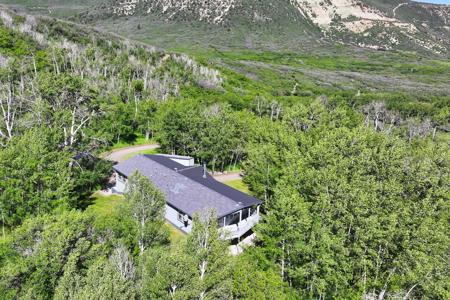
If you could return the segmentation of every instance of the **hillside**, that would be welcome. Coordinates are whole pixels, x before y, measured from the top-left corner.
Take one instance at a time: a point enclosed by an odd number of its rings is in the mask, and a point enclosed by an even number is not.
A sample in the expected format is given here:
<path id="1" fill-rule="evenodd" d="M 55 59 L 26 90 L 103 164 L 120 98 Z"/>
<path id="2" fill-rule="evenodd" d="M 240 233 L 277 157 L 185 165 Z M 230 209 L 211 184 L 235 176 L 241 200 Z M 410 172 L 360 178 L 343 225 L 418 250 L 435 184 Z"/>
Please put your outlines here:
<path id="1" fill-rule="evenodd" d="M 199 22 L 221 27 L 231 30 L 241 27 L 247 28 L 247 34 L 258 32 L 267 34 L 271 37 L 280 34 L 287 39 L 295 39 L 301 36 L 312 39 L 317 35 L 329 41 L 367 48 L 387 50 L 398 49 L 413 49 L 425 51 L 437 54 L 447 54 L 450 47 L 450 28 L 448 24 L 450 17 L 450 6 L 425 4 L 409 1 L 405 1 L 317 0 L 304 1 L 298 0 L 247 1 L 233 0 L 225 0 L 203 1 L 195 0 L 173 1 L 154 1 L 138 0 L 128 1 L 116 0 L 111 6 L 106 5 L 102 7 L 103 14 L 126 17 L 139 16 L 156 17 L 167 22 L 174 21 L 186 23 Z"/>
<path id="2" fill-rule="evenodd" d="M 378 22 L 392 23 L 396 33 L 400 34 L 397 27 L 406 20 L 418 20 L 426 15 L 418 6 L 442 13 L 449 7 L 411 3 L 399 6 L 389 1 L 370 1 L 366 2 L 376 8 L 364 14 L 365 8 L 349 6 L 345 9 L 336 2 L 332 13 L 342 16 L 331 18 L 331 23 L 324 23 L 324 19 L 318 19 L 318 8 L 313 6 L 301 8 L 304 3 L 283 1 L 266 3 L 258 1 L 209 2 L 195 2 L 133 1 L 125 3 L 86 0 L 74 2 L 60 0 L 50 6 L 47 1 L 33 1 L 33 7 L 28 1 L 15 1 L 17 10 L 19 2 L 33 12 L 40 14 L 51 11 L 51 15 L 65 15 L 76 21 L 106 32 L 113 32 L 121 36 L 196 57 L 205 65 L 234 72 L 228 77 L 234 78 L 236 73 L 244 76 L 261 89 L 272 95 L 289 95 L 295 86 L 305 90 L 301 93 L 319 95 L 323 93 L 331 96 L 335 91 L 366 95 L 371 99 L 382 99 L 399 102 L 430 102 L 430 96 L 450 94 L 448 62 L 444 55 L 426 48 L 415 42 L 386 47 L 373 47 L 367 42 L 364 47 L 357 46 L 359 39 L 371 39 L 367 32 L 379 30 L 380 26 L 374 24 Z M 359 24 L 356 19 L 343 21 L 342 15 L 350 13 L 357 15 L 361 18 L 372 18 L 372 27 L 360 33 L 338 31 L 342 26 L 356 29 L 348 24 Z M 438 32 L 447 30 L 442 24 L 446 19 L 430 18 L 428 27 Z M 76 13 L 71 10 L 76 3 L 84 13 Z M 392 40 L 381 34 L 379 41 L 384 43 Z M 235 96 L 234 86 L 229 86 L 229 93 Z M 391 22 L 394 12 L 399 21 Z M 255 92 L 245 91 L 254 97 Z M 226 13 L 218 15 L 223 9 Z M 408 94 L 405 101 L 403 94 Z M 434 33 L 426 36 L 432 37 Z"/>
<path id="3" fill-rule="evenodd" d="M 0 299 L 309 299 L 446 299 L 449 294 L 448 235 L 450 164 L 449 140 L 450 124 L 450 62 L 434 48 L 394 49 L 387 51 L 357 46 L 350 38 L 359 34 L 343 32 L 338 28 L 372 22 L 407 22 L 410 15 L 407 11 L 395 21 L 388 21 L 391 3 L 372 0 L 376 9 L 346 7 L 359 16 L 345 20 L 319 18 L 320 7 L 304 6 L 304 2 L 272 1 L 273 7 L 262 1 L 228 2 L 166 1 L 114 3 L 99 1 L 4 1 L 15 2 L 14 8 L 0 8 Z M 158 152 L 189 156 L 213 173 L 235 171 L 244 177 L 234 184 L 262 202 L 233 201 L 222 218 L 214 207 L 223 204 L 216 191 L 190 188 L 190 181 L 203 182 L 203 176 L 188 178 L 179 173 L 197 171 L 166 162 L 167 172 L 157 167 L 128 175 L 125 195 L 108 195 L 115 180 L 124 180 L 123 174 L 115 174 L 106 152 L 132 145 L 157 145 Z M 240 240 L 225 240 L 232 229 L 246 231 L 241 253 L 235 257 Z M 191 216 L 171 205 L 169 197 L 176 194 L 185 207 L 197 207 Z M 327 1 L 341 17 L 349 13 L 337 4 L 349 1 Z M 183 236 L 179 229 L 192 224 L 192 231 Z"/>
<path id="4" fill-rule="evenodd" d="M 0 70 L 1 96 L 10 95 L 8 103 L 1 102 L 4 114 L 0 128 L 0 141 L 12 139 L 15 135 L 35 126 L 44 124 L 53 124 L 64 137 L 64 145 L 70 147 L 77 145 L 84 149 L 96 149 L 134 134 L 120 123 L 135 124 L 141 100 L 150 98 L 158 102 L 162 102 L 182 96 L 180 91 L 191 86 L 207 89 L 220 89 L 223 80 L 218 71 L 202 66 L 187 56 L 165 52 L 148 45 L 128 40 L 81 25 L 46 17 L 35 17 L 31 15 L 19 15 L 0 7 Z M 136 112 L 131 120 L 120 110 L 123 102 L 134 102 Z M 84 127 L 95 126 L 107 120 L 111 121 L 107 128 L 98 127 L 92 137 Z M 48 115 L 35 118 L 34 112 L 50 108 Z"/>
<path id="5" fill-rule="evenodd" d="M 388 1 L 384 0 L 308 0 L 272 0 L 268 1 L 250 0 L 214 0 L 210 1 L 190 0 L 177 1 L 167 0 L 150 1 L 146 0 L 79 0 L 75 1 L 59 0 L 51 3 L 47 1 L 1 0 L 0 3 L 11 4 L 18 8 L 24 7 L 35 13 L 69 17 L 80 22 L 87 22 L 101 28 L 118 31 L 127 36 L 140 39 L 151 36 L 158 45 L 173 47 L 176 41 L 184 45 L 195 45 L 234 46 L 239 48 L 294 49 L 304 47 L 317 50 L 332 43 L 381 50 L 414 50 L 436 55 L 448 55 L 450 47 L 450 6 L 425 4 L 407 0 Z"/>

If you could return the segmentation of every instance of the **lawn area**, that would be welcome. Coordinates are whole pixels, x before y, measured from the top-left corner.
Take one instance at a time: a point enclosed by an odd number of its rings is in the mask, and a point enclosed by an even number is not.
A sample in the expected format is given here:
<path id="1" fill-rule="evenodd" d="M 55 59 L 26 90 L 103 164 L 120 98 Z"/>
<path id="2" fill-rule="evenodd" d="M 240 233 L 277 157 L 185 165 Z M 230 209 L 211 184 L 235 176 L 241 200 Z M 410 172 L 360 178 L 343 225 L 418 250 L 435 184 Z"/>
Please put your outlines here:
<path id="1" fill-rule="evenodd" d="M 94 201 L 87 209 L 87 211 L 91 212 L 97 216 L 106 217 L 111 216 L 113 213 L 115 208 L 119 205 L 124 201 L 124 197 L 120 195 L 111 195 L 107 196 L 103 195 L 97 192 L 90 197 Z M 165 223 L 165 227 L 166 226 L 170 233 L 170 239 L 172 243 L 176 243 L 181 241 L 185 239 L 186 235 L 169 223 Z M 1 242 L 1 236 L 0 239 Z"/>
<path id="2" fill-rule="evenodd" d="M 240 173 L 242 171 L 242 167 L 239 163 L 238 165 L 233 165 L 226 167 L 224 171 L 229 172 L 236 173 Z"/>
<path id="3" fill-rule="evenodd" d="M 6 228 L 1 227 L 0 230 L 0 244 L 2 244 L 2 243 L 7 241 L 8 238 L 11 231 L 10 229 L 5 227 Z"/>
<path id="4" fill-rule="evenodd" d="M 127 160 L 135 156 L 142 154 L 157 154 L 159 153 L 158 149 L 148 149 L 146 150 L 138 151 L 131 153 L 128 154 L 123 156 L 123 160 Z"/>
<path id="5" fill-rule="evenodd" d="M 144 136 L 139 134 L 135 136 L 137 137 L 131 142 L 129 141 L 120 141 L 119 143 L 115 143 L 112 147 L 111 149 L 114 150 L 125 148 L 133 146 L 137 146 L 156 143 L 157 142 L 153 139 L 146 140 Z"/>
<path id="6" fill-rule="evenodd" d="M 167 222 L 166 221 L 165 225 L 168 229 L 170 233 L 170 239 L 172 243 L 177 243 L 185 239 L 186 238 L 186 234 L 182 233 L 179 229 L 176 228 L 171 224 Z"/>
<path id="7" fill-rule="evenodd" d="M 98 192 L 97 192 L 91 196 L 93 202 L 87 209 L 87 211 L 92 212 L 97 216 L 110 216 L 113 212 L 116 207 L 121 204 L 124 200 L 123 196 L 119 195 L 111 195 L 107 196 L 103 195 Z"/>
<path id="8" fill-rule="evenodd" d="M 244 183 L 242 179 L 236 179 L 238 180 L 234 180 L 223 182 L 223 183 L 238 190 L 247 194 L 251 194 L 250 193 L 248 186 Z"/>

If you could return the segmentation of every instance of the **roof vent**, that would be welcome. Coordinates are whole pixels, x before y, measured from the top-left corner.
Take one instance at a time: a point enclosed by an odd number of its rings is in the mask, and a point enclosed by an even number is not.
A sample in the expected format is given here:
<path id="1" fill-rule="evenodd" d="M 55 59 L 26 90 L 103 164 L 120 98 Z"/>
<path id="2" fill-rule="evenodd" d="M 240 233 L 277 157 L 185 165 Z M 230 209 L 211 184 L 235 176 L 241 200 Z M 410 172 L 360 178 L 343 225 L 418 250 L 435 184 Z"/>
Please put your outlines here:
<path id="1" fill-rule="evenodd" d="M 178 168 L 176 167 L 174 168 L 175 172 L 178 172 Z"/>

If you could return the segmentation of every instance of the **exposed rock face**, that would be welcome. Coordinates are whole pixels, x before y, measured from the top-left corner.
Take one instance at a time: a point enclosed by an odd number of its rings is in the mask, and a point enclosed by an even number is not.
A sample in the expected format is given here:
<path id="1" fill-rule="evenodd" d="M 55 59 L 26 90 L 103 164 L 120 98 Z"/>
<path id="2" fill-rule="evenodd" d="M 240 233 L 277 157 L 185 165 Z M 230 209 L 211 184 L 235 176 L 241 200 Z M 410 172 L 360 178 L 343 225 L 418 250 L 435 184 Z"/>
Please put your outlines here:
<path id="1" fill-rule="evenodd" d="M 292 0 L 291 3 L 325 32 L 336 37 L 340 34 L 352 33 L 357 35 L 352 37 L 359 46 L 374 48 L 392 49 L 408 40 L 413 43 L 433 52 L 442 53 L 447 52 L 449 44 L 449 29 L 447 25 L 450 20 L 450 6 L 422 4 L 409 1 L 392 1 L 393 8 L 383 6 L 384 10 L 360 0 Z M 437 32 L 430 32 L 430 29 L 437 29 Z M 430 21 L 435 25 L 429 26 Z"/>
<path id="2" fill-rule="evenodd" d="M 354 23 L 363 20 L 370 22 L 382 21 L 385 22 L 393 22 L 395 19 L 387 17 L 380 11 L 373 7 L 365 5 L 361 1 L 351 0 L 331 0 L 327 1 L 319 0 L 311 0 L 307 1 L 299 0 L 293 0 L 292 3 L 301 11 L 317 24 L 323 28 L 328 28 L 334 24 L 337 20 L 341 20 L 346 23 Z M 365 29 L 368 23 L 362 25 Z M 358 26 L 353 26 L 358 30 Z"/>
<path id="3" fill-rule="evenodd" d="M 111 9 L 114 15 L 123 16 L 157 14 L 166 20 L 200 21 L 220 26 L 226 25 L 233 26 L 235 15 L 244 16 L 248 22 L 263 24 L 264 26 L 277 25 L 277 20 L 286 19 L 299 28 L 299 32 L 308 24 L 313 24 L 326 36 L 338 42 L 349 43 L 365 47 L 390 50 L 402 45 L 404 49 L 413 46 L 437 53 L 448 53 L 450 48 L 450 6 L 425 4 L 409 1 L 394 0 L 390 1 L 384 0 L 266 0 L 262 1 L 254 0 L 116 0 Z"/>

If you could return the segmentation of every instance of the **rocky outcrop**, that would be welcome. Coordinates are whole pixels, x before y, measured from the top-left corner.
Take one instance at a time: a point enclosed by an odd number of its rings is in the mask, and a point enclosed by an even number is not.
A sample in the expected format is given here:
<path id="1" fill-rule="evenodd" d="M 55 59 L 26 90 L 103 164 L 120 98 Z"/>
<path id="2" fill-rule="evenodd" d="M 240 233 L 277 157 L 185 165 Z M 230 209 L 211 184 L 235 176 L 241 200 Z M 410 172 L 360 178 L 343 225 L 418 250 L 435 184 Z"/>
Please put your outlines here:
<path id="1" fill-rule="evenodd" d="M 227 17 L 231 9 L 233 9 L 237 0 L 168 0 L 119 0 L 113 8 L 114 14 L 119 15 L 133 15 L 137 13 L 139 8 L 143 8 L 145 12 L 160 12 L 170 19 L 176 15 L 184 14 L 188 14 L 200 21 L 204 21 L 215 24 L 222 24 Z"/>

